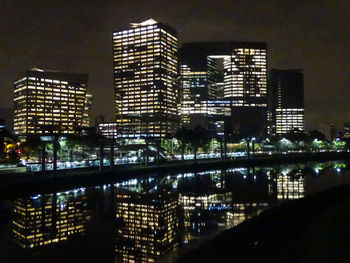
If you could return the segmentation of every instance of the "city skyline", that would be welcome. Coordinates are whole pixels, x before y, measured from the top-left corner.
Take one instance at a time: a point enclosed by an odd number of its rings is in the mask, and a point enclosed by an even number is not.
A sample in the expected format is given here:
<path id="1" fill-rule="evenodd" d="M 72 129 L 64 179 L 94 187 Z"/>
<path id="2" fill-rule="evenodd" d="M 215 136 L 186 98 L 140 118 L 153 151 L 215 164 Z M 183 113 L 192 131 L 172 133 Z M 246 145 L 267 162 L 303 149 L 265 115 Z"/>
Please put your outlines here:
<path id="1" fill-rule="evenodd" d="M 186 116 L 183 120 L 185 126 L 193 126 L 200 125 L 208 128 L 212 130 L 216 130 L 217 134 L 229 133 L 233 134 L 250 134 L 254 129 L 254 134 L 266 134 L 267 122 L 267 58 L 266 60 L 267 47 L 266 43 L 252 42 L 194 42 L 192 43 L 184 43 L 182 47 L 179 51 L 180 56 L 181 80 L 180 90 L 183 95 L 180 114 Z M 198 77 L 199 73 L 205 72 L 205 74 Z"/>
<path id="2" fill-rule="evenodd" d="M 282 70 L 271 69 L 268 86 L 267 67 L 267 44 L 262 42 L 198 42 L 184 43 L 180 50 L 177 45 L 177 31 L 169 25 L 158 22 L 152 18 L 142 22 L 130 23 L 130 27 L 113 33 L 113 60 L 115 91 L 115 125 L 117 138 L 160 138 L 175 135 L 179 129 L 200 126 L 217 136 L 235 137 L 239 136 L 258 137 L 275 134 L 286 134 L 296 129 L 304 133 L 304 78 L 299 70 Z M 89 128 L 93 96 L 87 93 L 88 75 L 32 68 L 21 79 L 14 81 L 14 128 L 15 134 L 22 136 L 47 133 L 49 125 L 54 133 L 80 133 L 79 127 Z M 99 130 L 109 132 L 109 126 L 104 127 L 99 125 Z"/>
<path id="3" fill-rule="evenodd" d="M 350 224 L 347 220 L 350 164 L 350 83 L 348 47 L 350 43 L 350 0 L 230 0 L 174 1 L 46 0 L 0 0 L 0 192 L 0 262 L 104 262 L 108 263 L 169 262 L 177 263 L 206 262 L 348 262 L 350 257 L 348 252 Z"/>
<path id="4" fill-rule="evenodd" d="M 63 4 L 57 8 L 52 4 L 39 1 L 30 5 L 12 1 L 3 5 L 4 33 L 0 40 L 5 48 L 2 56 L 3 65 L 1 78 L 0 100 L 3 107 L 12 107 L 13 80 L 19 77 L 20 72 L 35 66 L 73 72 L 87 72 L 90 76 L 89 86 L 94 96 L 93 115 L 102 114 L 111 119 L 113 115 L 113 74 L 111 65 L 112 43 L 111 38 L 112 32 L 124 27 L 130 22 L 142 21 L 152 17 L 157 20 L 171 25 L 178 31 L 180 47 L 183 42 L 196 41 L 266 41 L 269 47 L 268 58 L 268 68 L 279 68 L 284 69 L 303 68 L 305 77 L 305 120 L 308 130 L 316 128 L 328 133 L 330 123 L 334 122 L 338 129 L 342 127 L 342 123 L 347 121 L 350 110 L 347 106 L 348 96 L 345 91 L 350 79 L 346 74 L 346 56 L 345 49 L 349 40 L 348 36 L 343 34 L 348 20 L 347 13 L 350 5 L 340 1 L 333 4 L 326 2 L 303 3 L 297 6 L 288 1 L 279 4 L 268 1 L 261 3 L 253 2 L 243 3 L 237 0 L 238 7 L 234 11 L 228 1 L 217 5 L 207 1 L 201 2 L 201 6 L 189 3 L 176 5 L 179 11 L 165 15 L 160 7 L 154 12 L 150 6 L 125 3 L 117 5 L 102 1 L 101 4 L 83 3 L 78 1 L 73 4 Z M 68 14 L 75 18 L 56 24 L 57 18 L 65 18 Z M 33 13 L 29 21 L 25 16 L 28 12 Z M 244 16 L 250 13 L 254 19 L 249 20 Z M 42 16 L 42 12 L 54 14 L 51 16 Z M 205 19 L 207 13 L 212 15 L 213 19 Z M 182 13 L 180 19 L 176 17 L 176 13 Z M 27 27 L 23 28 L 21 23 L 26 23 Z M 221 13 L 220 17 L 214 13 Z M 11 41 L 14 37 L 18 41 Z M 283 32 L 277 28 L 283 28 Z M 278 24 L 285 21 L 283 25 Z"/>

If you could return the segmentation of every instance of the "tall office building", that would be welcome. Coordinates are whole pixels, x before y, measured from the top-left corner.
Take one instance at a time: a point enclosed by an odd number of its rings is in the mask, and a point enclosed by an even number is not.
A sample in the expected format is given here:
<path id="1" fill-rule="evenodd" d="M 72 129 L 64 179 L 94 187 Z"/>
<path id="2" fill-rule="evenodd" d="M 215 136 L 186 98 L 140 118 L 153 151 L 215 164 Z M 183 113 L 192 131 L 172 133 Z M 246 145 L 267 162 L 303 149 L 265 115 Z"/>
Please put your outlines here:
<path id="1" fill-rule="evenodd" d="M 292 130 L 297 129 L 301 131 L 305 131 L 304 120 L 304 83 L 302 70 L 284 70 L 272 69 L 270 72 L 270 77 L 269 110 L 271 113 L 272 126 L 271 131 L 272 133 L 283 134 L 290 132 Z"/>
<path id="2" fill-rule="evenodd" d="M 348 139 L 349 137 L 350 139 L 350 122 L 345 122 L 343 126 L 343 137 Z M 335 129 L 334 124 L 332 124 L 333 128 L 333 129 L 331 129 L 331 139 L 333 140 L 337 138 Z M 334 130 L 334 132 L 332 132 L 332 130 Z"/>
<path id="3" fill-rule="evenodd" d="M 266 43 L 244 42 L 201 42 L 197 43 L 184 43 L 180 51 L 180 59 L 181 69 L 188 69 L 187 71 L 181 70 L 181 88 L 182 94 L 188 94 L 187 89 L 193 90 L 193 93 L 197 96 L 182 96 L 182 109 L 181 113 L 195 118 L 194 114 L 207 114 L 211 123 L 216 123 L 215 127 L 221 126 L 225 125 L 226 129 L 239 134 L 248 134 L 253 130 L 259 133 L 264 133 L 267 125 L 266 117 L 267 101 L 267 56 L 266 58 L 267 47 Z M 196 72 L 205 72 L 201 82 L 197 81 L 192 81 L 192 85 L 188 85 L 188 79 L 186 75 L 190 69 L 193 76 Z M 197 103 L 200 97 L 202 103 Z M 188 117 L 182 119 L 189 119 Z"/>
<path id="4" fill-rule="evenodd" d="M 117 194 L 116 201 L 116 208 L 117 228 L 115 252 L 116 252 L 116 258 L 115 262 L 155 262 L 163 255 L 164 255 L 178 246 L 177 231 L 178 226 L 177 215 L 178 204 L 176 195 L 166 192 L 155 192 L 151 194 L 142 194 L 123 190 Z"/>
<path id="5" fill-rule="evenodd" d="M 117 123 L 115 122 L 103 122 L 98 125 L 98 130 L 99 134 L 106 138 L 113 139 L 117 138 Z"/>
<path id="6" fill-rule="evenodd" d="M 82 126 L 86 128 L 91 126 L 91 109 L 93 101 L 93 99 L 92 94 L 88 93 L 86 93 L 84 107 L 83 120 L 83 124 Z"/>
<path id="7" fill-rule="evenodd" d="M 177 53 L 177 34 L 176 30 L 169 26 L 150 19 L 141 23 L 132 23 L 130 28 L 118 31 L 113 33 L 113 53 L 116 115 L 116 119 L 118 126 L 118 137 L 123 138 L 154 137 L 162 137 L 168 134 L 172 134 L 176 131 L 177 119 L 178 92 L 176 82 L 178 62 Z"/>
<path id="8" fill-rule="evenodd" d="M 64 193 L 59 193 L 39 195 L 28 198 L 19 198 L 14 201 L 14 208 L 13 231 L 14 239 L 18 244 L 24 248 L 32 248 L 39 247 L 66 240 L 72 235 L 85 232 L 87 212 L 87 201 L 86 196 L 82 190 L 77 190 Z"/>
<path id="9" fill-rule="evenodd" d="M 207 90 L 207 73 L 205 70 L 199 71 L 192 70 L 189 66 L 184 64 L 180 68 L 180 79 L 181 83 L 180 96 L 182 99 L 180 104 L 179 111 L 181 119 L 181 123 L 186 126 L 192 125 L 193 127 L 197 124 L 202 124 L 202 122 L 207 122 L 206 117 L 208 113 L 207 104 L 208 99 L 209 101 L 209 94 Z M 190 116 L 196 116 L 193 118 Z"/>
<path id="10" fill-rule="evenodd" d="M 47 127 L 51 126 L 54 133 L 59 133 L 72 134 L 77 132 L 77 127 L 82 127 L 84 123 L 84 115 L 88 75 L 84 74 L 66 73 L 56 71 L 33 68 L 25 73 L 25 76 L 14 83 L 14 129 L 16 134 L 24 136 L 44 133 L 49 132 L 42 127 Z"/>

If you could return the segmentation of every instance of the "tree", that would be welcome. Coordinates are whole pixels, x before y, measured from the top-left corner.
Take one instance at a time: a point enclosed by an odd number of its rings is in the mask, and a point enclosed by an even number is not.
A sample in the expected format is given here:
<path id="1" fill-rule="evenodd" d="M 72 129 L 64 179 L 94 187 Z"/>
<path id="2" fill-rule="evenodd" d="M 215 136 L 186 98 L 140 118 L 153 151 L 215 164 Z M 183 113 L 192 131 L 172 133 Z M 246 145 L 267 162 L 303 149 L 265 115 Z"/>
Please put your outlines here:
<path id="1" fill-rule="evenodd" d="M 283 136 L 287 139 L 293 142 L 308 141 L 310 138 L 307 134 L 300 130 L 296 128 L 290 131 L 286 134 Z"/>
<path id="2" fill-rule="evenodd" d="M 183 127 L 178 130 L 177 130 L 176 134 L 176 138 L 181 141 L 181 157 L 182 161 L 184 161 L 184 157 L 185 149 L 186 144 L 190 142 L 192 137 L 192 133 L 191 130 L 184 127 Z"/>
<path id="3" fill-rule="evenodd" d="M 278 147 L 281 151 L 285 151 L 291 149 L 293 149 L 295 147 L 293 142 L 285 138 L 282 138 L 278 143 Z"/>
<path id="4" fill-rule="evenodd" d="M 252 146 L 253 152 L 254 153 L 254 141 L 264 136 L 265 134 L 264 129 L 265 128 L 261 126 L 253 123 L 244 127 L 242 127 L 239 133 L 232 133 L 231 138 L 237 140 L 244 139 L 246 142 L 247 149 L 247 153 L 248 159 L 250 156 L 250 142 L 252 142 Z"/>
<path id="5" fill-rule="evenodd" d="M 239 137 L 237 133 L 233 128 L 230 119 L 226 118 L 224 121 L 224 125 L 223 134 L 218 134 L 216 135 L 216 139 L 220 144 L 220 155 L 221 159 L 226 159 L 227 157 L 227 143 L 229 142 L 238 141 L 239 139 Z"/>
<path id="6" fill-rule="evenodd" d="M 199 125 L 193 128 L 190 133 L 190 140 L 192 145 L 194 149 L 194 160 L 195 164 L 197 160 L 197 156 L 198 148 L 201 147 L 210 142 L 211 138 L 210 134 L 208 130 Z"/>
<path id="7" fill-rule="evenodd" d="M 8 160 L 10 164 L 18 164 L 20 160 L 20 158 L 17 152 L 17 151 L 12 149 L 12 150 L 9 151 L 8 156 Z"/>
<path id="8" fill-rule="evenodd" d="M 178 140 L 172 137 L 167 137 L 161 140 L 161 147 L 166 150 L 169 154 L 173 156 L 174 155 L 177 153 L 181 152 L 181 146 L 178 141 Z"/>
<path id="9" fill-rule="evenodd" d="M 22 150 L 22 152 L 26 159 L 35 158 L 40 158 L 41 152 L 41 144 L 40 137 L 38 136 L 27 136 L 26 142 L 25 142 L 21 144 Z"/>
<path id="10" fill-rule="evenodd" d="M 84 159 L 88 157 L 91 152 L 94 148 L 95 147 L 99 145 L 99 140 L 101 137 L 100 135 L 96 133 L 95 129 L 91 128 L 85 130 L 85 135 L 77 135 L 73 134 L 66 137 L 66 140 L 60 142 L 59 145 L 63 152 L 65 152 L 66 157 L 69 161 L 73 161 L 73 159 Z M 63 156 L 60 157 L 63 158 Z"/>
<path id="11" fill-rule="evenodd" d="M 203 151 L 207 153 L 210 152 L 211 149 L 213 149 L 213 152 L 215 148 L 219 146 L 217 141 L 216 140 L 212 138 L 208 143 L 202 146 Z"/>
<path id="12" fill-rule="evenodd" d="M 324 134 L 317 130 L 312 130 L 310 133 L 310 137 L 312 140 L 316 140 L 315 139 L 323 141 L 327 139 L 326 138 Z"/>

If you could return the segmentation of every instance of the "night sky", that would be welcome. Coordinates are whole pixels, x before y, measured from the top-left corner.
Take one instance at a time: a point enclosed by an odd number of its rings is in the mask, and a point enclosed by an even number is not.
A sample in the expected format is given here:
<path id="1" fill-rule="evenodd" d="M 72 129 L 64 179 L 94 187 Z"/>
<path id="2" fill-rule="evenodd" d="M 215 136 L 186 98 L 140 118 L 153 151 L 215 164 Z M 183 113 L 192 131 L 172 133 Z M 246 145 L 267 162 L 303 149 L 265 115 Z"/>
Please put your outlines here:
<path id="1" fill-rule="evenodd" d="M 178 31 L 179 43 L 193 41 L 260 41 L 268 43 L 268 68 L 294 69 L 299 68 L 304 69 L 305 79 L 305 102 L 307 130 L 316 128 L 328 134 L 330 122 L 334 122 L 339 130 L 344 122 L 350 120 L 350 0 L 331 1 L 315 0 L 306 1 L 298 0 L 242 0 L 160 1 L 64 0 L 55 1 L 45 0 L 0 0 L 0 107 L 13 107 L 13 81 L 22 75 L 25 70 L 35 67 L 67 71 L 88 73 L 90 77 L 88 86 L 94 97 L 93 115 L 103 114 L 109 119 L 113 119 L 114 103 L 112 56 L 112 32 L 125 27 L 131 22 L 138 22 L 151 18 L 170 25 Z"/>

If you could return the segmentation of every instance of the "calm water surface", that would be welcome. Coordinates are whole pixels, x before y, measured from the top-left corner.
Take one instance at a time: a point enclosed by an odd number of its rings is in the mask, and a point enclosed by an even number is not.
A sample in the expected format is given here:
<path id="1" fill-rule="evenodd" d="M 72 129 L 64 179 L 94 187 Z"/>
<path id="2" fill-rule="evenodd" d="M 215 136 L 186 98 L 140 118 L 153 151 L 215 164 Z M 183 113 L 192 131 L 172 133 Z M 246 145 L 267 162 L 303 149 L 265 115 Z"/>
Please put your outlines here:
<path id="1" fill-rule="evenodd" d="M 0 201 L 0 262 L 171 262 L 178 254 L 190 249 L 223 230 L 234 226 L 268 208 L 284 201 L 301 198 L 305 195 L 339 184 L 350 182 L 350 174 L 347 162 L 332 162 L 282 165 L 271 167 L 263 167 L 235 168 L 223 170 L 211 170 L 197 173 L 171 174 L 163 176 L 153 176 L 138 178 L 85 188 L 79 187 L 62 192 L 46 193 L 34 193 L 30 196 Z"/>

